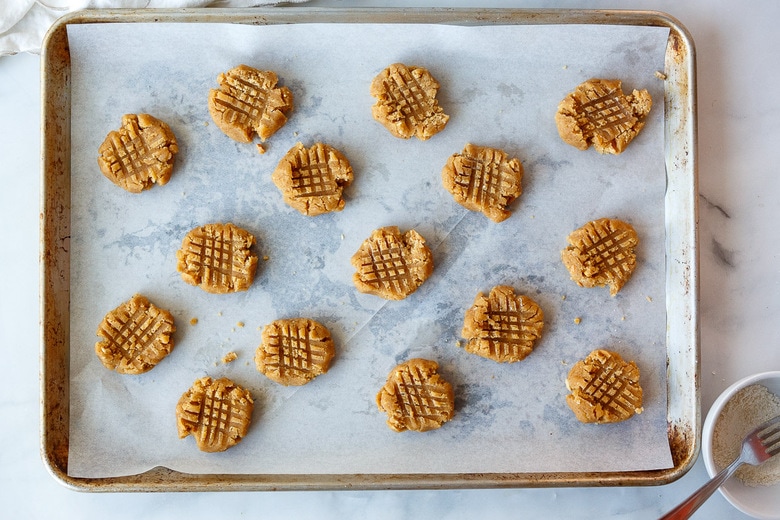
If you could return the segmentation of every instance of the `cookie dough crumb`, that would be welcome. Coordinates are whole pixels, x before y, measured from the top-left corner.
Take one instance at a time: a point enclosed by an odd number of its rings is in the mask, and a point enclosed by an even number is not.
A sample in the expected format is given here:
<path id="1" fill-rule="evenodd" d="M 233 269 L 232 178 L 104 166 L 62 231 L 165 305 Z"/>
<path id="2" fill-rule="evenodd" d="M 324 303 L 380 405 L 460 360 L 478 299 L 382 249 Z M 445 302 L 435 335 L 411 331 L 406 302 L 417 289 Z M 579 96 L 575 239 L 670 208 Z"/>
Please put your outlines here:
<path id="1" fill-rule="evenodd" d="M 237 322 L 236 326 L 242 328 L 246 325 L 245 324 L 243 321 L 238 321 L 240 322 Z"/>
<path id="2" fill-rule="evenodd" d="M 258 143 L 256 145 L 259 155 L 260 153 L 261 155 L 266 153 L 266 149 L 262 144 Z"/>
<path id="3" fill-rule="evenodd" d="M 192 317 L 194 318 L 191 318 L 189 323 L 194 326 L 195 325 L 198 323 L 198 318 L 196 317 Z"/>
<path id="4" fill-rule="evenodd" d="M 647 301 L 652 303 L 653 300 L 651 296 L 646 296 Z"/>
<path id="5" fill-rule="evenodd" d="M 573 320 L 575 324 L 580 324 L 581 322 L 581 318 L 579 317 L 575 317 L 574 320 Z"/>
<path id="6" fill-rule="evenodd" d="M 658 79 L 665 80 L 667 79 L 667 75 L 660 71 L 657 71 L 656 70 L 655 75 Z"/>
<path id="7" fill-rule="evenodd" d="M 236 360 L 238 356 L 235 352 L 231 351 L 232 352 L 228 352 L 222 359 L 222 364 L 227 364 L 232 362 Z"/>
<path id="8" fill-rule="evenodd" d="M 264 255 L 263 258 L 264 261 L 268 261 L 270 257 L 268 255 Z"/>

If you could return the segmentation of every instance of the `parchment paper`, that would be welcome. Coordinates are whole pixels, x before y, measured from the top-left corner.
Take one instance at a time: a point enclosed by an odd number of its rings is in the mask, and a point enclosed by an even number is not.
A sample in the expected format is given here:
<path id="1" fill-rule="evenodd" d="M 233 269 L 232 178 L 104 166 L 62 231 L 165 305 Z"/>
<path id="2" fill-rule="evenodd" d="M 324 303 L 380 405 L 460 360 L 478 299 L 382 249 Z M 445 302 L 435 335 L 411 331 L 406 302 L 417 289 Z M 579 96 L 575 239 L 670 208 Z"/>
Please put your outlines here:
<path id="1" fill-rule="evenodd" d="M 356 25 L 98 24 L 68 26 L 72 68 L 71 385 L 69 475 L 87 478 L 133 474 L 159 465 L 191 473 L 406 473 L 609 471 L 671 468 L 666 432 L 663 82 L 653 74 L 662 69 L 668 29 L 645 27 L 593 26 L 487 26 Z M 577 84 L 592 77 L 622 78 L 625 90 L 648 88 L 655 103 L 644 130 L 621 156 L 604 156 L 562 144 L 553 122 L 557 105 Z M 219 73 L 241 63 L 275 71 L 296 98 L 288 124 L 266 142 L 267 153 L 229 139 L 211 122 L 206 101 Z M 500 364 L 466 353 L 459 345 L 463 316 L 476 294 L 505 283 L 536 299 L 546 315 L 544 336 L 531 356 L 517 364 Z M 102 177 L 96 162 L 98 147 L 109 131 L 118 128 L 123 113 L 150 113 L 170 124 L 181 147 L 170 183 L 140 194 L 128 194 Z M 256 283 L 244 294 L 214 295 L 185 284 L 176 271 L 176 253 L 186 232 L 200 224 L 230 221 L 256 234 L 261 259 Z M 103 368 L 94 352 L 95 332 L 104 314 L 136 293 L 142 293 L 176 317 L 175 351 L 152 371 L 140 376 L 119 375 Z M 640 366 L 646 411 L 623 424 L 581 425 L 565 405 L 565 377 L 572 365 L 595 348 L 612 348 Z M 418 229 L 434 251 L 435 274 L 413 296 L 395 303 L 355 291 L 349 259 L 373 229 L 387 225 Z M 524 192 L 507 221 L 497 224 L 458 205 L 441 185 L 440 169 L 468 142 L 502 148 L 525 164 Z M 178 439 L 174 414 L 176 402 L 197 377 L 229 377 L 252 392 L 256 403 L 251 429 L 241 444 L 221 454 L 200 453 L 192 438 Z M 428 141 L 397 139 L 371 118 L 369 84 L 376 74 L 394 61 L 427 67 L 442 86 L 438 98 L 451 119 L 445 130 Z M 298 140 L 309 146 L 319 140 L 340 149 L 352 163 L 356 175 L 343 212 L 309 218 L 286 206 L 269 177 L 279 160 Z M 631 222 L 640 234 L 639 265 L 631 281 L 612 299 L 606 288 L 580 289 L 570 279 L 558 256 L 568 233 L 594 218 L 617 217 Z M 373 400 L 393 366 L 414 356 L 436 360 L 456 391 L 456 417 L 440 429 L 422 434 L 391 432 Z M 259 375 L 252 362 L 262 326 L 276 318 L 308 316 L 329 326 L 338 350 L 331 370 L 304 387 L 284 388 Z M 239 357 L 228 365 L 220 360 L 231 350 Z"/>

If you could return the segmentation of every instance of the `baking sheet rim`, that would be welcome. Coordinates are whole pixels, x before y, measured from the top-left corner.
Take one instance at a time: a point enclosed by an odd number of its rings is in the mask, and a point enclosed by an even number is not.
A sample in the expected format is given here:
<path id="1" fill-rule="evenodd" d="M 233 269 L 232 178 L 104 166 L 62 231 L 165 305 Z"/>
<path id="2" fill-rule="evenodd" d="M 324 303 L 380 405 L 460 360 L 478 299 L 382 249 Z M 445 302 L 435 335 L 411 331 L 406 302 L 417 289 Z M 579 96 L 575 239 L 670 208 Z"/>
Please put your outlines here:
<path id="1" fill-rule="evenodd" d="M 695 57 L 692 39 L 678 21 L 663 13 L 644 11 L 406 8 L 294 8 L 135 10 L 90 10 L 72 13 L 55 22 L 44 42 L 41 65 L 42 85 L 41 310 L 41 447 L 43 460 L 54 478 L 70 488 L 83 491 L 187 491 L 345 489 L 378 489 L 646 485 L 664 484 L 676 480 L 688 471 L 698 456 L 700 441 L 698 306 L 696 123 L 695 112 Z M 624 472 L 431 474 L 284 475 L 186 474 L 159 467 L 135 476 L 105 478 L 78 478 L 67 475 L 68 429 L 69 286 L 70 150 L 69 60 L 66 25 L 80 23 L 114 23 L 145 22 L 274 24 L 324 22 L 387 23 L 516 24 L 606 24 L 663 26 L 671 29 L 666 58 L 665 128 L 667 180 L 667 379 L 668 393 L 667 416 L 674 466 L 668 469 Z M 678 197 L 683 209 L 684 225 L 673 229 L 669 226 L 669 197 Z M 670 256 L 679 240 L 681 257 L 670 263 Z M 674 286 L 679 281 L 680 299 Z"/>

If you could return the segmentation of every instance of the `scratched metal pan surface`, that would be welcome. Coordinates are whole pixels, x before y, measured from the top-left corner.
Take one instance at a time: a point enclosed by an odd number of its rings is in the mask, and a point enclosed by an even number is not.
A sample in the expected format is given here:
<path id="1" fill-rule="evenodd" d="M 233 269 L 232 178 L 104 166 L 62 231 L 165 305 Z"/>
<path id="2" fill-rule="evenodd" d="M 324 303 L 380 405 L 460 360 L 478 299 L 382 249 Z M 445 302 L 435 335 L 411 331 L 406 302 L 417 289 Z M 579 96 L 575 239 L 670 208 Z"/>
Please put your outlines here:
<path id="1" fill-rule="evenodd" d="M 63 17 L 50 29 L 43 46 L 42 65 L 41 334 L 41 430 L 42 458 L 55 479 L 74 489 L 93 492 L 369 489 L 414 489 L 658 485 L 673 481 L 685 474 L 695 462 L 700 446 L 700 419 L 698 297 L 696 100 L 694 43 L 684 26 L 668 15 L 656 12 L 618 11 L 493 9 L 354 9 L 278 8 L 233 10 L 118 10 L 84 11 Z M 657 26 L 670 28 L 666 55 L 664 112 L 667 185 L 666 206 L 667 424 L 673 467 L 661 470 L 617 472 L 410 474 L 186 474 L 159 467 L 140 474 L 111 478 L 76 478 L 68 475 L 69 425 L 70 185 L 70 59 L 67 32 L 69 23 L 231 23 L 259 25 L 301 23 L 421 23 L 473 25 L 512 24 L 528 25 L 571 24 Z"/>

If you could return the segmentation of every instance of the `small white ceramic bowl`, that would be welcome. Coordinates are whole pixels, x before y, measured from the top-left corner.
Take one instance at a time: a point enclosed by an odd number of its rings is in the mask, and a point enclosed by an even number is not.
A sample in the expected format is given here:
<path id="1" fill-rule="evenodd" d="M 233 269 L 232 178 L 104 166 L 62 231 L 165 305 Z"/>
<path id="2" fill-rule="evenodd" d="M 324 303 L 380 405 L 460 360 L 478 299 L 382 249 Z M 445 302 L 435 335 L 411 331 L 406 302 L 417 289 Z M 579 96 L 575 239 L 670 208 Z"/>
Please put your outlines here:
<path id="1" fill-rule="evenodd" d="M 719 489 L 725 498 L 735 507 L 744 513 L 758 519 L 775 520 L 780 519 L 780 482 L 770 486 L 751 487 L 744 485 L 741 480 L 732 476 Z M 711 478 L 719 472 L 713 460 L 712 445 L 713 435 L 715 424 L 727 402 L 741 389 L 754 384 L 760 384 L 776 395 L 780 395 L 780 371 L 773 371 L 753 375 L 736 382 L 724 391 L 714 403 L 708 413 L 703 426 L 702 450 L 705 466 Z"/>

